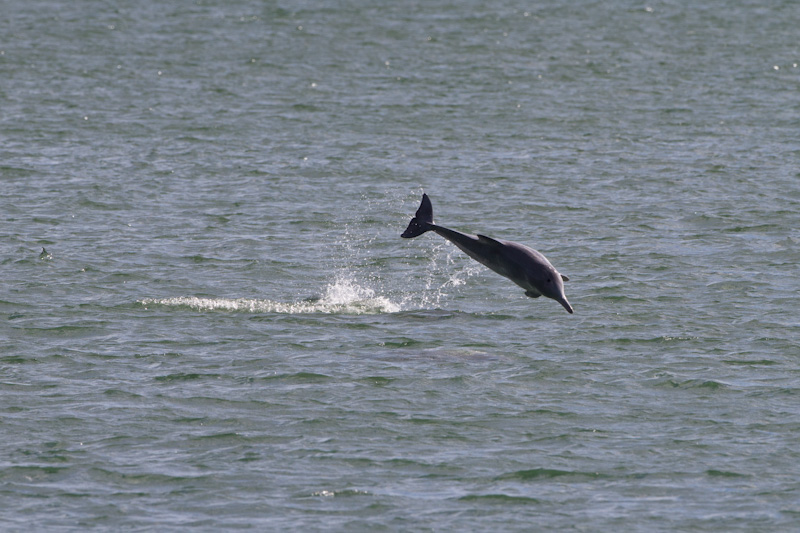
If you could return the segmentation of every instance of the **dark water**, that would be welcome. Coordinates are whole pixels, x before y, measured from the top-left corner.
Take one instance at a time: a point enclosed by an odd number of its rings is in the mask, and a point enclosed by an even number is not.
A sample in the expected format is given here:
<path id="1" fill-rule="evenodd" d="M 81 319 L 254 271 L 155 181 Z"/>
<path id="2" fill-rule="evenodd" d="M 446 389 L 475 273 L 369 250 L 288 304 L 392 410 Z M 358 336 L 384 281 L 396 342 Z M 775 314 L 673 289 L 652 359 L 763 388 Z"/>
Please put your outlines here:
<path id="1" fill-rule="evenodd" d="M 289 530 L 779 531 L 793 529 L 800 519 L 800 330 L 798 269 L 800 233 L 799 3 L 706 2 L 694 7 L 672 2 L 439 3 L 187 2 L 176 5 L 36 2 L 5 2 L 0 19 L 0 277 L 0 519 L 4 530 Z M 518 287 L 478 265 L 436 235 L 399 239 L 424 190 L 431 196 L 438 224 L 525 243 L 542 251 L 571 280 L 565 285 L 574 316 L 552 300 L 526 298 Z"/>

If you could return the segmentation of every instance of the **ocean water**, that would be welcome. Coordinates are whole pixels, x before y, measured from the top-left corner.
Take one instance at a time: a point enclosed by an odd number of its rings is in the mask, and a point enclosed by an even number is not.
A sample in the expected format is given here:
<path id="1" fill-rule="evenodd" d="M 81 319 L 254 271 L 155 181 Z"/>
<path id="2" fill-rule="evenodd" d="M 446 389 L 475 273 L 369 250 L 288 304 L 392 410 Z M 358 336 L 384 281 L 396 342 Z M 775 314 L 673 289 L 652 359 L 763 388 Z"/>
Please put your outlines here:
<path id="1" fill-rule="evenodd" d="M 339 530 L 344 531 L 790 531 L 800 527 L 800 46 L 800 4 L 789 0 L 762 2 L 472 2 L 172 2 L 145 1 L 118 6 L 108 2 L 5 1 L 0 18 L 0 525 L 3 531 Z M 528 299 L 518 287 L 471 260 L 436 235 L 399 239 L 425 191 L 430 195 L 438 224 L 535 246 L 570 280 L 565 288 L 574 316 L 550 299 Z"/>

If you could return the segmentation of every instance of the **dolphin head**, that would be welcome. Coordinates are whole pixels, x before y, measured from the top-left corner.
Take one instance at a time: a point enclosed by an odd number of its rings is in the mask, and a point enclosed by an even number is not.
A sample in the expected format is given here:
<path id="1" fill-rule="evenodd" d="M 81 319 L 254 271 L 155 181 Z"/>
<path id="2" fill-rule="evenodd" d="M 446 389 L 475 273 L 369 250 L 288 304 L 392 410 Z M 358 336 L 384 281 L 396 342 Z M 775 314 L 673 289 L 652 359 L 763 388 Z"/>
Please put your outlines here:
<path id="1" fill-rule="evenodd" d="M 543 281 L 538 288 L 543 295 L 557 301 L 571 314 L 573 313 L 573 309 L 565 296 L 563 280 L 563 276 L 553 269 L 552 271 L 547 273 Z"/>

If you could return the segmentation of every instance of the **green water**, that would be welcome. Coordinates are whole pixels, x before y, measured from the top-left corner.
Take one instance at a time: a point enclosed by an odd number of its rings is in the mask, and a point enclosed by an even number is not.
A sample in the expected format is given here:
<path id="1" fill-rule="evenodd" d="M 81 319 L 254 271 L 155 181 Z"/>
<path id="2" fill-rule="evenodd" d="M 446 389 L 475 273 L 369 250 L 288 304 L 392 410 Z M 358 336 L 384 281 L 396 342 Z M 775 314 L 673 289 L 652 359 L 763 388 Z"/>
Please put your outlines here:
<path id="1" fill-rule="evenodd" d="M 798 253 L 800 216 L 798 80 L 800 4 L 704 2 L 702 6 L 616 1 L 525 5 L 508 2 L 361 3 L 194 2 L 168 6 L 149 1 L 119 8 L 104 2 L 6 2 L 0 22 L 0 481 L 0 521 L 6 531 L 158 530 L 531 531 L 786 531 L 800 520 Z M 552 300 L 526 298 L 520 288 L 475 263 L 436 235 L 399 239 L 425 190 L 432 198 L 437 224 L 524 243 L 541 251 L 564 274 L 573 316 Z"/>

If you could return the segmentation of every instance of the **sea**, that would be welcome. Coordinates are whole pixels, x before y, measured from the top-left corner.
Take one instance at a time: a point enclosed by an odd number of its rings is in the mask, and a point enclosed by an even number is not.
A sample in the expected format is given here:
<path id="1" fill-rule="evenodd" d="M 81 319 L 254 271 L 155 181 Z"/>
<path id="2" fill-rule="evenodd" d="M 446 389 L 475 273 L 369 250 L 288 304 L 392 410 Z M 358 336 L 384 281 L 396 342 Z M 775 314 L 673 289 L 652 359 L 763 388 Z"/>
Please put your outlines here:
<path id="1" fill-rule="evenodd" d="M 793 0 L 371 1 L 359 0 L 109 1 L 7 0 L 0 3 L 0 526 L 2 532 L 148 531 L 432 531 L 675 532 L 800 531 L 800 2 Z M 541 251 L 564 276 L 573 316 L 553 300 L 527 298 L 518 286 L 480 265 L 434 233 L 400 239 L 424 192 L 431 198 L 436 223 L 463 232 L 519 242 Z"/>

